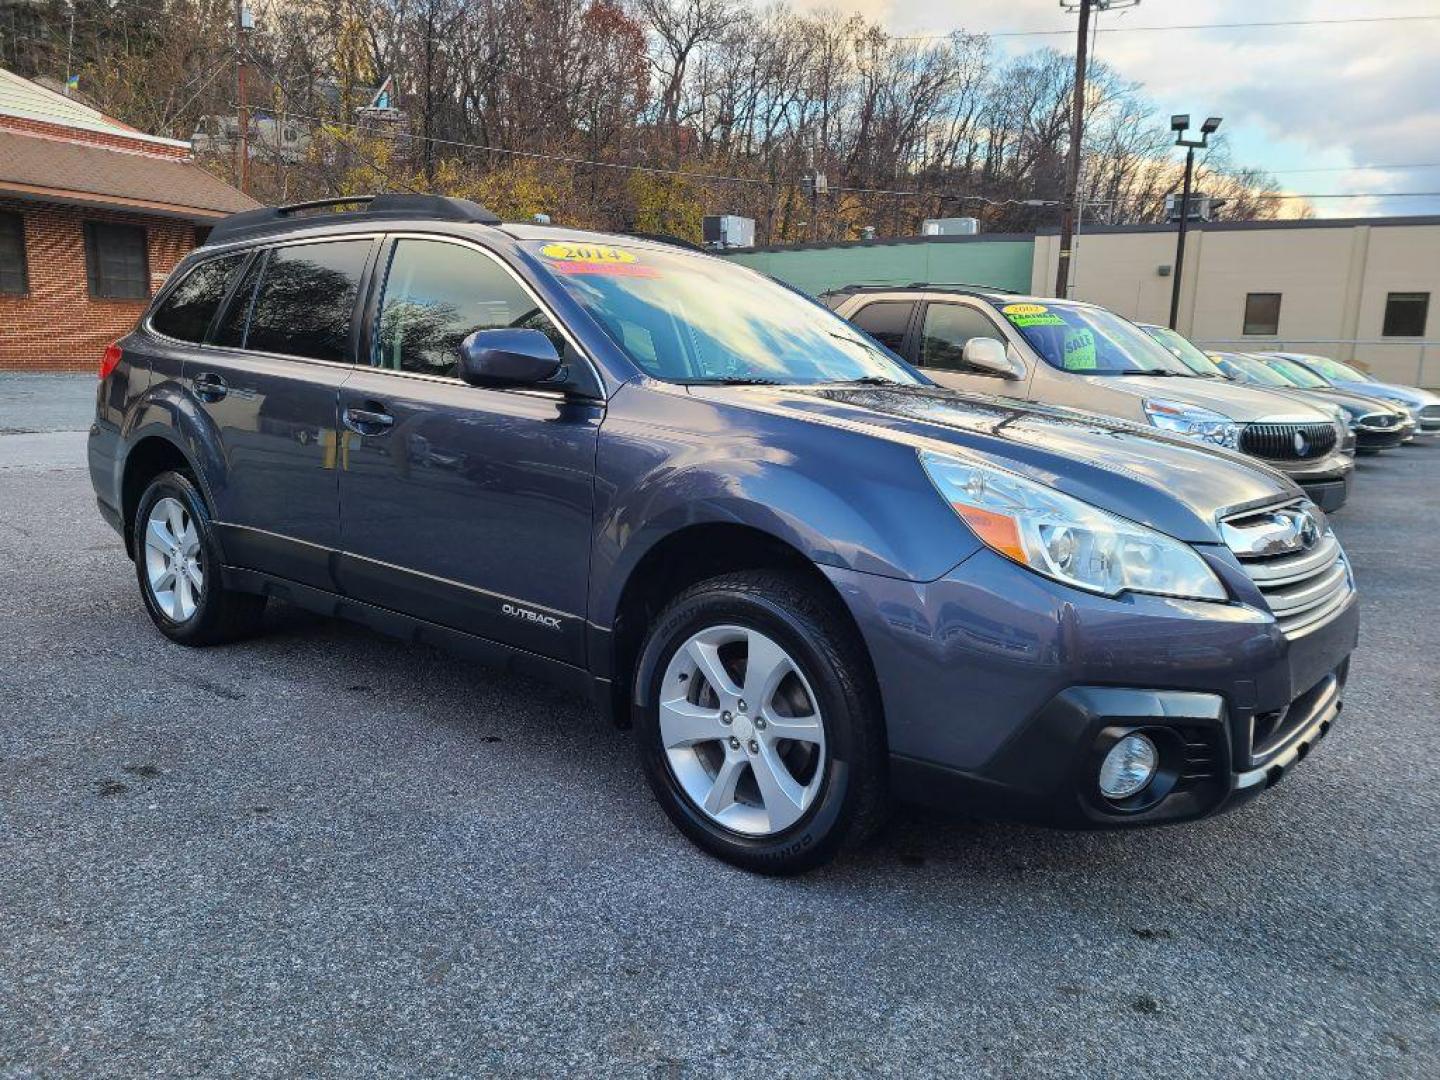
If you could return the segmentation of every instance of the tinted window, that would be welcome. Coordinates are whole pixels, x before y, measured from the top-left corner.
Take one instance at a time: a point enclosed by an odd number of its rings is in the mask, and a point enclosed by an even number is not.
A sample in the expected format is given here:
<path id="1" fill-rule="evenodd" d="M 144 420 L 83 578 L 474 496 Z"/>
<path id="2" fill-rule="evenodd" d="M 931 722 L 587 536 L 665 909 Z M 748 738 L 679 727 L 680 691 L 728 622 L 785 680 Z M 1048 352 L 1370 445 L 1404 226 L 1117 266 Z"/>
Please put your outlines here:
<path id="1" fill-rule="evenodd" d="M 157 331 L 170 337 L 192 342 L 202 341 L 234 275 L 246 257 L 240 253 L 209 260 L 194 267 L 167 297 L 151 318 L 151 323 Z"/>
<path id="2" fill-rule="evenodd" d="M 28 283 L 23 219 L 18 213 L 0 213 L 0 294 L 24 295 L 27 291 Z"/>
<path id="3" fill-rule="evenodd" d="M 898 353 L 902 348 L 905 334 L 915 307 L 913 302 L 882 301 L 869 304 L 860 310 L 851 321 L 875 339 Z"/>
<path id="4" fill-rule="evenodd" d="M 963 350 L 966 342 L 975 337 L 988 337 L 1003 341 L 1003 335 L 983 313 L 966 305 L 933 303 L 927 306 L 923 328 L 919 364 L 926 367 L 964 371 Z"/>
<path id="5" fill-rule="evenodd" d="M 270 252 L 254 302 L 244 346 L 248 350 L 283 354 L 336 362 L 348 362 L 352 316 L 360 278 L 371 247 L 370 239 L 276 247 Z"/>
<path id="6" fill-rule="evenodd" d="M 1246 335 L 1278 335 L 1281 295 L 1277 293 L 1247 293 L 1242 332 Z"/>
<path id="7" fill-rule="evenodd" d="M 475 250 L 449 243 L 418 240 L 400 240 L 395 244 L 386 277 L 375 342 L 375 365 L 391 369 L 451 377 L 458 375 L 459 345 L 472 332 L 483 329 L 514 328 L 538 329 L 548 334 L 563 355 L 565 340 L 510 273 L 492 259 Z"/>
<path id="8" fill-rule="evenodd" d="M 1387 299 L 1382 332 L 1383 336 L 1410 336 L 1419 337 L 1425 335 L 1430 293 L 1389 293 Z"/>
<path id="9" fill-rule="evenodd" d="M 236 348 L 243 346 L 246 326 L 259 276 L 266 260 L 262 252 L 252 260 L 241 282 L 232 295 L 229 305 L 222 316 L 213 339 L 214 344 Z"/>
<path id="10" fill-rule="evenodd" d="M 88 222 L 84 226 L 89 289 L 92 297 L 113 299 L 142 299 L 149 296 L 148 261 L 145 229 L 138 226 Z"/>

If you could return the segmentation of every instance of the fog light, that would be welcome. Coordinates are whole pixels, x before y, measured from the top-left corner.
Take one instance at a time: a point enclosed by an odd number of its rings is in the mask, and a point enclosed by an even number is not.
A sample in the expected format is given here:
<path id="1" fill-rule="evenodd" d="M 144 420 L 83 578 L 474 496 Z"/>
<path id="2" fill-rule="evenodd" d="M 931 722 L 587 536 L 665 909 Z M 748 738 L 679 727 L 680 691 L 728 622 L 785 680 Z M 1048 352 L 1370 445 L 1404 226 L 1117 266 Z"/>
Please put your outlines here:
<path id="1" fill-rule="evenodd" d="M 1152 741 L 1143 734 L 1130 734 L 1119 740 L 1104 759 L 1099 776 L 1099 787 L 1105 797 L 1112 800 L 1123 800 L 1143 790 L 1155 776 L 1158 765 L 1158 753 Z"/>

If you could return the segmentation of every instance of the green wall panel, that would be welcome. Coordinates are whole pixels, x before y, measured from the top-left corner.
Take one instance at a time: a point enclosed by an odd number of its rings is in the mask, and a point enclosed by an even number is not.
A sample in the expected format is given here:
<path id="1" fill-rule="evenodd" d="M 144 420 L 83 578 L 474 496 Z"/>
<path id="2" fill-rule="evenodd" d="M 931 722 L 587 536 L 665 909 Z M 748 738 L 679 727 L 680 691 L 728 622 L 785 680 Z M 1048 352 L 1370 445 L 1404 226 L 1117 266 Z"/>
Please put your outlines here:
<path id="1" fill-rule="evenodd" d="M 986 241 L 885 244 L 730 253 L 725 257 L 773 276 L 813 295 L 848 284 L 907 284 L 918 281 L 939 284 L 973 284 L 1028 293 L 1031 288 L 1033 241 Z"/>

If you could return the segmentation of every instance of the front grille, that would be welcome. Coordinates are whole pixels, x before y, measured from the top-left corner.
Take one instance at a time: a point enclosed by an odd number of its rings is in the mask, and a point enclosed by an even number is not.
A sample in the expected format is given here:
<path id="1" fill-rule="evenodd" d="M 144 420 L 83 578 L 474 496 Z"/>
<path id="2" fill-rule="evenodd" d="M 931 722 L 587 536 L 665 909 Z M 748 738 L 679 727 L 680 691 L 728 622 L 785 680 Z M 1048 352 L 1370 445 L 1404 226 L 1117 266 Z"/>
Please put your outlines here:
<path id="1" fill-rule="evenodd" d="M 1334 425 L 1326 423 L 1253 423 L 1245 426 L 1241 433 L 1239 447 L 1243 452 L 1266 459 L 1288 461 L 1323 458 L 1335 448 L 1338 436 Z"/>
<path id="2" fill-rule="evenodd" d="M 1392 429 L 1401 423 L 1401 418 L 1398 414 L 1392 413 L 1376 412 L 1361 416 L 1357 422 L 1358 426 L 1366 429 L 1385 430 Z"/>
<path id="3" fill-rule="evenodd" d="M 1264 544 L 1246 542 L 1247 533 L 1254 538 L 1273 533 L 1277 519 L 1301 509 L 1305 504 L 1292 505 L 1239 516 L 1225 520 L 1224 532 L 1242 567 L 1264 597 L 1281 630 L 1288 636 L 1296 636 L 1320 626 L 1341 610 L 1353 589 L 1349 568 L 1339 543 L 1328 528 L 1318 533 L 1311 547 L 1274 554 L 1263 553 Z"/>
<path id="4" fill-rule="evenodd" d="M 1440 430 L 1440 405 L 1430 405 L 1422 408 L 1419 413 L 1419 419 L 1422 430 L 1429 431 Z"/>

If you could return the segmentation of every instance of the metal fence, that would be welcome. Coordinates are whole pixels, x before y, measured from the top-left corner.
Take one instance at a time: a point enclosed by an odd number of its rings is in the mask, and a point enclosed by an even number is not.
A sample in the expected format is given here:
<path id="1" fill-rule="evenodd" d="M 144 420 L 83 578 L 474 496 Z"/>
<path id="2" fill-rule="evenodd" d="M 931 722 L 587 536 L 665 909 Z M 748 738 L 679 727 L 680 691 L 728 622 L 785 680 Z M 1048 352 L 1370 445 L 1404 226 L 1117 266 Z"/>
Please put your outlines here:
<path id="1" fill-rule="evenodd" d="M 1289 352 L 1322 354 L 1366 369 L 1382 380 L 1424 387 L 1440 387 L 1440 341 L 1387 338 L 1351 339 L 1281 338 L 1246 337 L 1239 339 L 1200 338 L 1196 341 L 1205 347 L 1242 352 Z"/>

